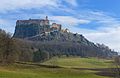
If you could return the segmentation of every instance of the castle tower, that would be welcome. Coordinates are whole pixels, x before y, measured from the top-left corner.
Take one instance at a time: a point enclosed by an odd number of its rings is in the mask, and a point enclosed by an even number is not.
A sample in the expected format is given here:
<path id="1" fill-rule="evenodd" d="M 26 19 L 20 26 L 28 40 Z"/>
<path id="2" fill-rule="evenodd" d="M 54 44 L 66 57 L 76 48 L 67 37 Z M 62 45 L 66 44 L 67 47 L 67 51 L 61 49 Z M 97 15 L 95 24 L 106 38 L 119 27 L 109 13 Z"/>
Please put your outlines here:
<path id="1" fill-rule="evenodd" d="M 48 20 L 48 16 L 46 16 L 46 20 Z"/>
<path id="2" fill-rule="evenodd" d="M 45 21 L 45 25 L 49 25 L 48 15 L 47 17 L 46 15 Z"/>

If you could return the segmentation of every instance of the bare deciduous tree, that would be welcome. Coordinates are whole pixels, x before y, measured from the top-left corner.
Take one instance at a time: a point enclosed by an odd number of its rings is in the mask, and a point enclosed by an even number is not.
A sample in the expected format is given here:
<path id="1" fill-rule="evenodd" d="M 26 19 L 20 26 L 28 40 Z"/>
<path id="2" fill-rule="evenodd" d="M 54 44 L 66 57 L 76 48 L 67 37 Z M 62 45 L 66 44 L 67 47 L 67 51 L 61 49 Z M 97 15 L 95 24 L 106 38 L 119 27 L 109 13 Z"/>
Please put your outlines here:
<path id="1" fill-rule="evenodd" d="M 118 57 L 115 57 L 114 61 L 115 69 L 114 68 L 115 77 L 113 78 L 120 78 L 120 56 L 116 56 Z"/>

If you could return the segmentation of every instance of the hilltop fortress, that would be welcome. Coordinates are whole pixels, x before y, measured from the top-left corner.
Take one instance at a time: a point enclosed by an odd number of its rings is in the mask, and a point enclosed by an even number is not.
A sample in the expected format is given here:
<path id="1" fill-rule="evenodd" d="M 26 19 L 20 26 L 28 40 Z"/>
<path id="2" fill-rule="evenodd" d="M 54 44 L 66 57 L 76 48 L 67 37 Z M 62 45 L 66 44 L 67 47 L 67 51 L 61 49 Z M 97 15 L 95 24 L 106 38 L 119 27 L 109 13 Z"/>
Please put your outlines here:
<path id="1" fill-rule="evenodd" d="M 35 49 L 38 49 L 49 52 L 50 54 L 57 55 L 69 55 L 67 54 L 71 55 L 75 56 L 75 55 L 83 57 L 100 57 L 104 58 L 109 57 L 116 55 L 118 55 L 117 52 L 112 51 L 112 50 L 105 47 L 101 45 L 95 44 L 86 39 L 82 34 L 80 34 L 69 32 L 69 30 L 67 29 L 62 29 L 62 25 L 60 24 L 54 23 L 50 24 L 50 19 L 49 21 L 47 15 L 45 19 L 37 19 L 21 20 L 17 20 L 16 25 L 15 32 L 13 36 L 13 38 L 19 38 L 19 39 L 32 42 L 32 44 L 30 43 Z"/>
<path id="2" fill-rule="evenodd" d="M 66 30 L 62 29 L 62 25 L 60 24 L 54 23 L 53 22 L 51 26 L 50 24 L 50 20 L 49 20 L 47 15 L 45 19 L 36 19 L 22 20 L 17 20 L 16 25 L 14 36 L 16 38 L 25 38 L 29 37 L 27 38 L 32 37 L 38 35 L 43 35 L 50 34 L 52 32 L 69 32 L 68 29 L 64 29 Z"/>

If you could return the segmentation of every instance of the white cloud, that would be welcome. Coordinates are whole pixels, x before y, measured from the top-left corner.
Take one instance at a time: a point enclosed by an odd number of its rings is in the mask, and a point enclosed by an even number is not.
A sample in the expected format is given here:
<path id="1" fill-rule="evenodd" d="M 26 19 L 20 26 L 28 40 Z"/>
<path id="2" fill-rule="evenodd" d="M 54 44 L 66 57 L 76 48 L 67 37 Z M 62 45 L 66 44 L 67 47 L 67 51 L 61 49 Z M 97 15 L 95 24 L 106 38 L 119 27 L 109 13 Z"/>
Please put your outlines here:
<path id="1" fill-rule="evenodd" d="M 77 0 L 23 0 L 25 1 L 17 0 L 2 0 L 0 3 L 0 12 L 4 13 L 5 11 L 5 13 L 9 11 L 19 11 L 21 9 L 28 10 L 26 9 L 31 9 L 35 8 L 36 9 L 40 9 L 40 7 L 43 11 L 47 9 L 54 10 L 61 10 L 65 12 L 69 12 L 73 10 L 69 7 L 67 6 L 70 5 L 72 6 L 70 7 L 75 6 L 79 5 L 77 4 Z M 64 2 L 66 2 L 65 6 L 64 4 L 63 1 Z"/>
<path id="2" fill-rule="evenodd" d="M 105 27 L 114 27 L 118 26 L 116 27 L 120 26 L 120 22 L 117 18 L 110 16 L 103 12 L 92 12 L 90 13 L 94 16 L 96 16 L 91 19 L 98 21 L 97 22 L 103 25 L 103 29 Z"/>
<path id="3" fill-rule="evenodd" d="M 15 22 L 14 22 L 10 20 L 0 19 L 0 28 L 8 32 L 14 33 L 13 32 L 15 27 L 14 26 Z"/>
<path id="4" fill-rule="evenodd" d="M 6 20 L 0 19 L 0 23 L 1 25 L 6 23 Z"/>
<path id="5" fill-rule="evenodd" d="M 86 24 L 91 22 L 88 20 L 80 19 L 70 16 L 51 16 L 50 19 L 52 19 L 59 23 L 70 26 L 75 26 L 79 24 Z"/>
<path id="6" fill-rule="evenodd" d="M 19 9 L 23 8 L 21 9 L 25 9 L 28 8 L 26 9 L 32 8 L 34 8 L 39 7 L 37 8 L 42 7 L 46 6 L 46 7 L 50 6 L 55 7 L 59 6 L 59 1 L 57 0 L 23 0 L 25 1 L 17 0 L 2 0 L 0 3 L 0 11 L 13 10 Z"/>
<path id="7" fill-rule="evenodd" d="M 65 0 L 66 2 L 74 6 L 78 6 L 77 1 L 78 0 Z"/>
<path id="8" fill-rule="evenodd" d="M 110 27 L 116 27 L 120 26 L 120 20 L 119 22 L 118 18 L 113 17 L 110 15 L 104 12 L 99 11 L 95 11 L 87 10 L 89 11 L 84 11 L 79 13 L 79 14 L 80 15 L 76 14 L 76 17 L 83 18 L 81 19 L 85 18 L 84 19 L 92 21 L 93 23 L 97 23 L 96 26 L 99 25 L 97 28 L 100 29 L 104 28 L 103 29 Z"/>

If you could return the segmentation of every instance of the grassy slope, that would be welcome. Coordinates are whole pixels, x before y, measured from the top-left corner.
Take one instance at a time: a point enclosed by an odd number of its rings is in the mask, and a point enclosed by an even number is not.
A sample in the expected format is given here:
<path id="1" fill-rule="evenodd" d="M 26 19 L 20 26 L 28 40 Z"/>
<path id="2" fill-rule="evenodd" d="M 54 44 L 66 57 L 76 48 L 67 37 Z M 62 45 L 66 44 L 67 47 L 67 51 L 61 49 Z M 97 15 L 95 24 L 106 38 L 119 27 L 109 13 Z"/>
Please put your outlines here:
<path id="1" fill-rule="evenodd" d="M 95 60 L 97 59 L 93 59 L 77 58 L 62 58 L 58 59 L 53 59 L 44 63 L 45 64 L 53 64 L 58 63 L 58 65 L 63 66 L 68 68 L 46 68 L 37 66 L 23 65 L 17 64 L 9 66 L 0 66 L 0 78 L 106 78 L 108 77 L 98 76 L 93 73 L 96 71 L 84 70 L 79 70 L 73 69 L 66 67 L 69 65 L 71 67 L 80 67 L 93 68 L 94 66 L 97 67 L 103 67 L 109 64 L 105 62 L 107 61 L 105 60 L 101 61 Z M 82 63 L 79 62 L 84 62 Z M 101 64 L 102 63 L 104 64 Z"/>
<path id="2" fill-rule="evenodd" d="M 58 58 L 60 59 L 56 58 L 52 59 L 42 64 L 52 65 L 56 65 L 65 67 L 76 68 L 107 68 L 111 66 L 111 62 L 113 61 L 109 60 L 102 59 L 92 58 L 79 58 L 75 57 L 77 58 L 73 57 L 74 58 L 69 57 L 71 58 Z"/>

